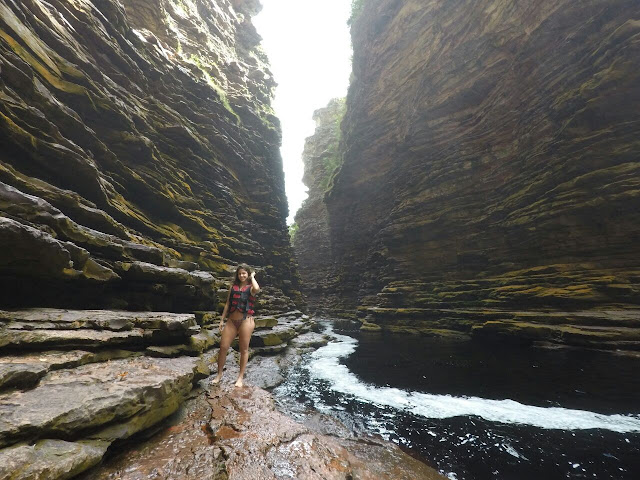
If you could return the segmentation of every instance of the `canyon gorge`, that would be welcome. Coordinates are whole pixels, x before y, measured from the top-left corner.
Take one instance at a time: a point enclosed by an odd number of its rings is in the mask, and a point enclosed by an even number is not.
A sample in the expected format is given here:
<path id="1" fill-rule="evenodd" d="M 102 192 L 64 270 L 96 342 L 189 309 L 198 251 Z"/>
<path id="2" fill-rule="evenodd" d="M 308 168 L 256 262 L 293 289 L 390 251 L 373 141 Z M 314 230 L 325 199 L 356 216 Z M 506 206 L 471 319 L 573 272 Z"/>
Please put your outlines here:
<path id="1" fill-rule="evenodd" d="M 637 362 L 640 347 L 640 4 L 635 0 L 507 2 L 500 0 L 353 0 L 350 24 L 354 63 L 348 91 L 314 113 L 316 128 L 301 154 L 308 195 L 289 234 L 279 120 L 272 106 L 277 82 L 251 18 L 261 10 L 260 0 L 0 0 L 0 479 L 93 479 L 190 478 L 241 479 L 454 478 L 471 479 L 478 470 L 428 456 L 423 447 L 403 443 L 386 421 L 393 416 L 440 444 L 467 443 L 473 429 L 504 418 L 482 414 L 513 398 L 484 389 L 434 392 L 438 379 L 422 371 L 431 360 L 444 371 L 478 345 L 516 346 L 500 359 L 569 350 L 597 354 L 594 370 L 617 357 Z M 218 326 L 237 264 L 250 264 L 260 285 L 246 388 L 232 388 L 231 375 L 238 372 L 238 344 L 234 342 L 222 387 L 209 384 L 221 341 Z M 604 411 L 586 412 L 588 428 L 638 436 L 640 418 L 596 393 Z M 415 363 L 421 390 L 413 382 L 395 391 L 393 370 L 376 385 L 356 357 L 367 353 L 375 371 Z M 570 419 L 583 404 L 525 395 L 520 406 L 544 428 L 549 402 Z M 375 431 L 366 409 L 384 404 L 409 410 L 384 412 Z M 637 458 L 620 436 L 613 458 Z M 548 422 L 557 438 L 573 430 L 551 416 Z M 473 427 L 436 425 L 448 415 Z M 440 401 L 448 407 L 442 417 L 416 414 L 419 409 L 440 412 Z M 620 363 L 620 383 L 635 366 Z M 395 341 L 412 338 L 406 353 Z M 571 395 L 586 387 L 578 380 Z M 346 413 L 363 416 L 351 423 Z"/>
<path id="2" fill-rule="evenodd" d="M 327 341 L 312 330 L 314 322 L 299 310 L 304 307 L 286 225 L 288 212 L 280 152 L 281 128 L 271 106 L 276 84 L 251 17 L 262 8 L 255 0 L 133 0 L 27 1 L 0 0 L 0 383 L 0 479 L 59 479 L 75 477 L 100 463 L 114 451 L 129 450 L 172 420 L 195 408 L 199 413 L 195 430 L 200 451 L 186 450 L 174 470 L 154 462 L 169 478 L 192 477 L 204 463 L 211 478 L 247 478 L 261 468 L 250 458 L 236 458 L 241 446 L 221 441 L 235 420 L 218 416 L 221 407 L 207 402 L 209 375 L 221 341 L 217 326 L 236 264 L 250 263 L 263 287 L 259 297 L 259 313 L 251 343 L 252 365 L 287 350 L 307 349 Z M 312 463 L 298 463 L 300 471 L 325 468 L 329 475 L 353 471 L 368 472 L 375 465 L 360 458 L 358 440 L 342 445 L 298 424 L 292 431 L 317 452 Z M 249 406 L 238 407 L 237 428 L 253 430 L 262 425 L 241 426 L 248 407 L 260 413 L 269 411 L 270 394 L 260 389 L 281 381 L 277 362 L 266 360 L 265 373 L 244 390 Z M 378 451 L 388 453 L 405 472 L 432 470 L 412 460 L 391 444 L 380 443 Z M 285 429 L 273 437 L 248 438 L 245 448 L 275 449 L 292 441 Z M 226 402 L 229 384 L 213 393 Z M 295 423 L 272 412 L 273 422 Z M 280 456 L 278 461 L 295 463 L 294 457 Z"/>
<path id="3" fill-rule="evenodd" d="M 360 1 L 352 19 L 353 73 L 343 113 L 332 104 L 316 113 L 317 133 L 306 141 L 305 179 L 310 195 L 296 217 L 299 228 L 293 242 L 311 307 L 360 320 L 363 329 L 427 335 L 461 335 L 526 343 L 536 341 L 609 349 L 639 349 L 640 272 L 638 268 L 640 223 L 638 117 L 639 5 L 635 2 L 544 2 L 528 5 L 497 1 L 457 2 Z"/>

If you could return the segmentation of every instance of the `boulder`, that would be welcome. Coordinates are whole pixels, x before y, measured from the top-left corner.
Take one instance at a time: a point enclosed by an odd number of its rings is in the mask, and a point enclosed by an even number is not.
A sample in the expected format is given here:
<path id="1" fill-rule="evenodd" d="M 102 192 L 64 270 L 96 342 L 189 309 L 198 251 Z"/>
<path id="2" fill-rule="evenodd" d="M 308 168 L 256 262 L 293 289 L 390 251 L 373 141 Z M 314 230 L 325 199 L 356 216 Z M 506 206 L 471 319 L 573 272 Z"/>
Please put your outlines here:
<path id="1" fill-rule="evenodd" d="M 70 370 L 66 369 L 49 372 L 34 389 L 23 392 L 17 391 L 0 395 L 0 448 L 22 441 L 32 442 L 49 437 L 78 438 L 82 433 L 139 415 L 162 409 L 165 404 L 172 404 L 176 408 L 192 388 L 193 383 L 205 374 L 199 359 L 190 357 L 168 359 L 138 357 L 95 364 L 84 365 Z"/>
<path id="2" fill-rule="evenodd" d="M 90 352 L 78 350 L 66 351 L 68 352 L 54 351 L 48 351 L 16 356 L 0 356 L 0 390 L 13 387 L 24 389 L 33 387 L 44 375 L 50 371 L 63 368 L 72 368 L 80 365 L 139 355 L 141 353 L 124 350 L 108 350 L 97 352 Z"/>
<path id="3" fill-rule="evenodd" d="M 108 447 L 109 442 L 91 441 L 70 442 L 56 439 L 44 439 L 32 444 L 25 442 L 0 450 L 0 478 L 15 480 L 60 480 L 69 479 L 100 462 Z"/>
<path id="4" fill-rule="evenodd" d="M 326 335 L 314 332 L 307 332 L 296 337 L 291 340 L 290 345 L 300 348 L 316 348 L 327 345 L 329 341 L 329 337 Z"/>
<path id="5" fill-rule="evenodd" d="M 191 314 L 180 314 L 161 312 L 139 312 L 108 310 L 73 310 L 44 308 L 34 309 L 36 308 L 12 311 L 0 311 L 0 321 L 11 328 L 28 330 L 39 329 L 78 329 L 82 328 L 102 330 L 123 331 L 130 330 L 134 328 L 176 331 L 186 331 L 192 327 L 196 326 L 195 316 Z"/>

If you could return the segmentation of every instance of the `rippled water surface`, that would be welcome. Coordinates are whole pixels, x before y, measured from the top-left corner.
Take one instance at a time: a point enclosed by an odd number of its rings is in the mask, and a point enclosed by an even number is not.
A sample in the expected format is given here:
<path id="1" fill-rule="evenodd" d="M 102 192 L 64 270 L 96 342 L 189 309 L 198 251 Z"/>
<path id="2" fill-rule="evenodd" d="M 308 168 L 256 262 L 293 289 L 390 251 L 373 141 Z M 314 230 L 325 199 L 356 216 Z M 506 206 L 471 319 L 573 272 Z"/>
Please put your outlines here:
<path id="1" fill-rule="evenodd" d="M 274 391 L 280 407 L 292 415 L 303 415 L 306 409 L 311 408 L 332 414 L 357 431 L 373 432 L 402 446 L 454 480 L 499 479 L 546 479 L 576 478 L 638 480 L 640 474 L 640 359 L 580 350 L 506 347 L 462 341 L 337 331 L 326 323 L 327 332 L 335 338 L 329 345 L 307 355 L 302 363 L 291 369 L 285 383 Z"/>

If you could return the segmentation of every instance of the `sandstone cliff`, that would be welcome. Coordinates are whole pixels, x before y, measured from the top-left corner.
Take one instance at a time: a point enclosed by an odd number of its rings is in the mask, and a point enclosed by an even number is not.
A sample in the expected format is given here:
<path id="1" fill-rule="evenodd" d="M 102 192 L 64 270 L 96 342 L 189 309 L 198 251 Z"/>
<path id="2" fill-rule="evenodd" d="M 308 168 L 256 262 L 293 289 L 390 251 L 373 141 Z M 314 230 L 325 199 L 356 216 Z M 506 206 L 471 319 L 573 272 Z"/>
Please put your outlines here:
<path id="1" fill-rule="evenodd" d="M 308 188 L 308 197 L 296 214 L 295 221 L 298 227 L 292 242 L 295 254 L 298 261 L 298 270 L 303 283 L 302 288 L 306 296 L 309 307 L 317 311 L 326 311 L 332 307 L 326 302 L 329 301 L 335 307 L 339 306 L 341 301 L 338 293 L 339 283 L 333 275 L 334 266 L 331 261 L 331 253 L 326 206 L 324 202 L 324 196 L 331 182 L 333 175 L 341 162 L 341 155 L 339 150 L 340 132 L 340 123 L 345 111 L 345 99 L 332 99 L 326 107 L 315 111 L 313 117 L 316 123 L 314 135 L 306 139 L 302 158 L 304 165 L 303 181 Z"/>
<path id="2" fill-rule="evenodd" d="M 215 326 L 231 270 L 238 261 L 255 266 L 264 289 L 259 298 L 259 311 L 274 314 L 257 318 L 251 342 L 252 355 L 279 353 L 301 332 L 311 328 L 310 319 L 294 308 L 300 296 L 285 222 L 287 211 L 279 146 L 281 128 L 270 107 L 274 84 L 250 17 L 260 8 L 256 0 L 78 0 L 0 0 L 0 478 L 70 478 L 98 463 L 110 446 L 152 427 L 178 410 L 187 399 L 199 394 L 199 380 L 208 377 L 220 336 Z"/>
<path id="3" fill-rule="evenodd" d="M 2 306 L 43 306 L 191 311 L 216 306 L 215 289 L 228 278 L 228 268 L 241 260 L 259 268 L 263 283 L 270 286 L 274 306 L 283 310 L 299 297 L 285 225 L 287 210 L 279 146 L 280 126 L 269 105 L 275 84 L 249 17 L 259 9 L 258 1 L 90 0 L 80 1 L 0 0 L 0 286 Z"/>
<path id="4" fill-rule="evenodd" d="M 326 197 L 332 261 L 340 267 L 332 275 L 342 279 L 343 309 L 357 312 L 365 327 L 432 333 L 445 329 L 488 331 L 501 335 L 516 330 L 529 337 L 591 345 L 613 345 L 637 335 L 621 328 L 640 326 L 639 316 L 628 310 L 640 305 L 640 166 L 639 158 L 640 108 L 640 3 L 631 0 L 615 1 L 510 3 L 498 0 L 468 1 L 369 0 L 358 3 L 352 19 L 353 73 L 342 130 L 344 160 Z M 626 313 L 606 312 L 622 308 Z"/>

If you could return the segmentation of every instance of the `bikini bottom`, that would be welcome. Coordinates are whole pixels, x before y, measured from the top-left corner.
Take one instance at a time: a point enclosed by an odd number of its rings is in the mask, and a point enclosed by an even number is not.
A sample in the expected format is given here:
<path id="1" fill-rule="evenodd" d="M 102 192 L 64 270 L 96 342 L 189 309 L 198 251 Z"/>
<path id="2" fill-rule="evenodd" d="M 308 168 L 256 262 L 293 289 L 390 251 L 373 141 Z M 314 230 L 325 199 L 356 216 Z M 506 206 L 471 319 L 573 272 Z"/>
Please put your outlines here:
<path id="1" fill-rule="evenodd" d="M 230 319 L 236 328 L 237 329 L 239 330 L 242 323 L 245 319 L 247 317 L 241 317 L 243 318 L 235 319 L 236 320 Z"/>

